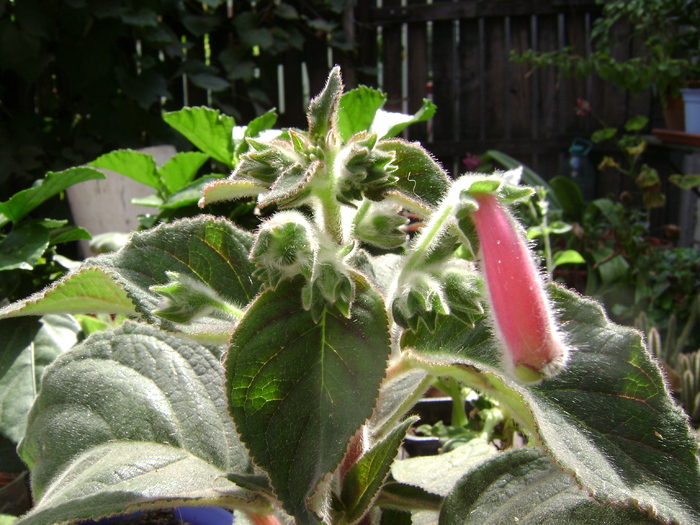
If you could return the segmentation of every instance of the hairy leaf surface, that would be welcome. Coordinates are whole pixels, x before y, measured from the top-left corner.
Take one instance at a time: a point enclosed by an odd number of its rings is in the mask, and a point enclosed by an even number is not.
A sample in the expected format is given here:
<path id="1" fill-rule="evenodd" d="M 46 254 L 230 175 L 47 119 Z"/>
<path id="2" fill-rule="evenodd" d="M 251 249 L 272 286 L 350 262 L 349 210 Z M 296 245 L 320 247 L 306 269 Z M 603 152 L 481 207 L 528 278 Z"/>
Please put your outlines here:
<path id="1" fill-rule="evenodd" d="M 381 296 L 358 277 L 356 298 L 352 306 L 352 318 L 348 319 L 335 310 L 324 309 L 317 324 L 310 312 L 303 309 L 301 298 L 302 280 L 282 282 L 274 291 L 265 291 L 252 303 L 233 334 L 226 364 L 230 409 L 239 431 L 256 463 L 267 471 L 276 494 L 284 503 L 285 509 L 304 524 L 316 521 L 306 504 L 323 477 L 338 466 L 351 438 L 363 422 L 371 415 L 390 349 L 387 318 Z"/>

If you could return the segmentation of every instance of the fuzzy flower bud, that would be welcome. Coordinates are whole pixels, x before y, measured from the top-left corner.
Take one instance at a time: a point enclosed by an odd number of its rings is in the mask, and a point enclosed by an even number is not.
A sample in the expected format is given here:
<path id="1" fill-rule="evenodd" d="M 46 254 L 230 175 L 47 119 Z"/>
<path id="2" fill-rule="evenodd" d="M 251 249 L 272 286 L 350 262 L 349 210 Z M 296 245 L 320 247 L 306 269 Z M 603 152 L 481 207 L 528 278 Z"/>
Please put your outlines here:
<path id="1" fill-rule="evenodd" d="M 514 220 L 501 204 L 493 193 L 471 193 L 472 198 L 478 203 L 478 209 L 470 214 L 479 240 L 481 265 L 486 285 L 494 328 L 504 348 L 504 365 L 523 381 L 532 382 L 555 375 L 565 364 L 567 357 L 567 349 L 557 330 L 542 280 L 526 242 Z"/>
<path id="2" fill-rule="evenodd" d="M 150 286 L 150 290 L 161 295 L 161 302 L 154 313 L 163 318 L 176 323 L 190 323 L 201 317 L 210 316 L 226 319 L 238 319 L 242 314 L 242 310 L 236 306 L 229 303 L 220 297 L 208 286 L 202 282 L 182 273 L 167 271 L 166 275 L 170 281 L 166 284 Z"/>
<path id="3" fill-rule="evenodd" d="M 290 279 L 302 273 L 307 278 L 311 277 L 317 246 L 314 229 L 310 222 L 300 213 L 296 211 L 283 211 L 276 214 L 261 226 L 251 252 L 250 258 L 259 268 L 253 273 L 268 284 L 271 288 L 275 288 L 281 280 Z"/>

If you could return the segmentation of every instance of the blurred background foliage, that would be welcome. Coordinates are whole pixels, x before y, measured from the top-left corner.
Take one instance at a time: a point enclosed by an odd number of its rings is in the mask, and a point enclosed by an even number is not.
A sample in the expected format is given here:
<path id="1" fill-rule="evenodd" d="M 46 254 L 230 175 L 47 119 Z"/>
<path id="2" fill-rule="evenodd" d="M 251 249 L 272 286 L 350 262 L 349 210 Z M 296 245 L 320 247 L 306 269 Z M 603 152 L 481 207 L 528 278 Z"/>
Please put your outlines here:
<path id="1" fill-rule="evenodd" d="M 192 149 L 188 142 L 164 122 L 160 113 L 191 105 L 208 105 L 236 118 L 236 122 L 246 122 L 278 104 L 269 98 L 269 85 L 277 82 L 277 69 L 287 54 L 298 52 L 309 46 L 316 46 L 326 61 L 327 46 L 341 54 L 353 48 L 342 26 L 343 13 L 352 0 L 310 0 L 294 1 L 260 0 L 0 0 L 0 202 L 44 175 L 49 170 L 55 171 L 87 162 L 114 148 L 136 148 L 165 143 L 176 145 L 178 150 Z M 280 124 L 301 126 L 303 122 L 285 122 L 282 114 Z"/>

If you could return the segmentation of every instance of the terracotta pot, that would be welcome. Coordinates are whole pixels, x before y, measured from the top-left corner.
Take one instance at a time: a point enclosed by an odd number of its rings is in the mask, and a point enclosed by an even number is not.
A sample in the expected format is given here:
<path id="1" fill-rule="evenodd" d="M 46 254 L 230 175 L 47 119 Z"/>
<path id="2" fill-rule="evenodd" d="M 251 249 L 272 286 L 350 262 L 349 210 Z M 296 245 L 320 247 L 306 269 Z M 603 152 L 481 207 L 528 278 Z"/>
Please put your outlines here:
<path id="1" fill-rule="evenodd" d="M 680 96 L 676 96 L 672 97 L 670 96 L 666 98 L 667 105 L 663 107 L 663 113 L 666 126 L 668 130 L 685 131 L 685 119 L 683 98 Z"/>

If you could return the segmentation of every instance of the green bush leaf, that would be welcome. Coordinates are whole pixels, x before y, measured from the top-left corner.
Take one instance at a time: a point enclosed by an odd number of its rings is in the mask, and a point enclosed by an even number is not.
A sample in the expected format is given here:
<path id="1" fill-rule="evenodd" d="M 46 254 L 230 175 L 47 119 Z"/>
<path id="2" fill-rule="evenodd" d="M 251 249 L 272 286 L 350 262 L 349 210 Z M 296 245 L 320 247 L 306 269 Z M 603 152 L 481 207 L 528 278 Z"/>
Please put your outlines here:
<path id="1" fill-rule="evenodd" d="M 556 176 L 550 182 L 551 187 L 557 199 L 561 206 L 564 220 L 570 221 L 581 222 L 586 206 L 581 189 L 575 181 L 569 178 L 561 176 Z"/>
<path id="2" fill-rule="evenodd" d="M 388 126 L 382 125 L 378 122 L 372 122 L 372 131 L 378 133 L 380 138 L 387 138 L 394 137 L 401 133 L 404 129 L 413 124 L 429 120 L 435 114 L 437 107 L 428 99 L 424 99 L 421 108 L 413 115 L 406 115 L 398 120 L 391 118 Z M 397 114 L 390 114 L 393 117 Z M 380 112 L 380 119 L 382 114 Z"/>
<path id="3" fill-rule="evenodd" d="M 541 445 L 560 466 L 575 474 L 576 481 L 601 501 L 623 504 L 635 499 L 643 509 L 653 509 L 660 520 L 690 523 L 700 520 L 700 502 L 697 497 L 700 484 L 696 437 L 690 433 L 685 414 L 673 401 L 658 367 L 643 346 L 639 332 L 612 324 L 597 304 L 553 285 L 549 289 L 567 342 L 573 348 L 566 368 L 558 375 L 528 388 L 512 380 L 501 371 L 497 349 L 487 327 L 480 322 L 474 330 L 460 329 L 451 318 L 439 324 L 434 334 L 422 330 L 413 342 L 418 352 L 426 356 L 416 358 L 432 364 L 425 366 L 436 374 L 451 374 L 499 400 L 514 416 L 535 444 Z"/>
<path id="4" fill-rule="evenodd" d="M 32 469 L 32 486 L 38 504 L 24 519 L 25 523 L 51 523 L 132 510 L 149 504 L 172 505 L 172 501 L 199 503 L 235 497 L 236 487 L 223 477 L 226 471 L 245 472 L 249 466 L 248 456 L 238 438 L 226 407 L 223 372 L 219 352 L 177 335 L 165 333 L 152 327 L 127 321 L 115 330 L 95 333 L 84 342 L 58 357 L 44 374 L 40 393 L 30 413 L 27 431 L 20 445 L 20 454 Z"/>
<path id="5" fill-rule="evenodd" d="M 382 107 L 386 100 L 386 94 L 378 90 L 362 85 L 357 88 L 349 91 L 343 94 L 340 100 L 338 112 L 338 128 L 341 138 L 345 143 L 353 134 L 369 129 L 375 117 L 377 111 Z"/>
<path id="6" fill-rule="evenodd" d="M 169 125 L 178 131 L 203 152 L 228 167 L 233 169 L 233 145 L 232 132 L 235 122 L 233 118 L 223 114 L 216 110 L 204 107 L 189 107 L 175 112 L 164 113 L 163 118 Z"/>
<path id="7" fill-rule="evenodd" d="M 578 251 L 574 250 L 566 250 L 555 253 L 553 259 L 553 263 L 555 267 L 560 265 L 567 264 L 585 264 L 586 262 L 582 255 Z"/>
<path id="8" fill-rule="evenodd" d="M 639 508 L 622 506 L 604 506 L 592 499 L 585 491 L 578 487 L 571 476 L 560 469 L 537 448 L 521 448 L 511 450 L 475 467 L 457 483 L 453 491 L 446 499 L 442 507 L 439 521 L 440 525 L 496 525 L 504 523 L 516 523 L 520 525 L 563 524 L 567 525 L 602 523 L 613 525 L 636 525 L 658 523 L 653 519 L 643 515 Z"/>
<path id="9" fill-rule="evenodd" d="M 612 138 L 616 135 L 618 129 L 614 128 L 604 128 L 594 132 L 591 136 L 591 141 L 597 144 L 603 142 Z"/>
<path id="10" fill-rule="evenodd" d="M 81 268 L 58 281 L 51 287 L 36 293 L 25 299 L 0 309 L 0 318 L 7 318 L 31 315 L 42 315 L 52 313 L 97 313 L 101 312 L 118 314 L 135 315 L 136 311 L 134 304 L 124 288 L 107 273 L 97 268 Z"/>
<path id="11" fill-rule="evenodd" d="M 25 223 L 14 229 L 0 241 L 0 271 L 16 269 L 28 270 L 32 270 L 39 260 L 44 254 L 48 248 L 50 243 L 50 233 L 48 229 L 36 223 Z"/>
<path id="12" fill-rule="evenodd" d="M 208 159 L 208 155 L 200 152 L 180 152 L 173 156 L 157 170 L 158 177 L 166 188 L 170 195 L 186 187 L 196 176 L 199 169 Z"/>
<path id="13" fill-rule="evenodd" d="M 34 209 L 50 198 L 73 185 L 87 180 L 104 179 L 104 175 L 94 168 L 86 167 L 77 167 L 58 172 L 50 172 L 42 179 L 34 183 L 32 187 L 14 194 L 8 201 L 0 204 L 0 226 L 4 225 L 8 220 L 16 223 Z"/>
<path id="14" fill-rule="evenodd" d="M 110 170 L 121 174 L 145 185 L 158 189 L 161 184 L 156 172 L 156 165 L 152 156 L 145 153 L 127 149 L 123 149 L 110 152 L 99 157 L 89 164 L 95 167 Z"/>
<path id="15" fill-rule="evenodd" d="M 700 175 L 694 174 L 685 174 L 687 175 L 674 174 L 669 177 L 669 181 L 682 189 L 691 189 L 700 186 Z"/>
<path id="16" fill-rule="evenodd" d="M 56 244 L 81 240 L 91 240 L 92 237 L 88 231 L 81 227 L 71 225 L 52 230 L 50 233 L 50 244 Z"/>
<path id="17" fill-rule="evenodd" d="M 38 391 L 40 378 L 46 366 L 52 362 L 56 357 L 74 345 L 77 341 L 80 326 L 72 317 L 65 315 L 48 315 L 40 319 L 34 317 L 15 320 L 0 320 L 0 327 L 3 337 L 0 341 L 0 432 L 17 444 L 24 435 L 27 416 L 31 405 Z"/>
<path id="18" fill-rule="evenodd" d="M 356 283 L 356 298 L 352 305 L 352 320 L 327 309 L 322 310 L 319 322 L 315 324 L 311 312 L 303 309 L 301 301 L 302 280 L 284 281 L 273 291 L 264 291 L 251 305 L 233 333 L 226 363 L 229 407 L 241 435 L 256 463 L 267 471 L 276 494 L 288 512 L 301 523 L 313 523 L 317 521 L 307 503 L 326 474 L 334 470 L 340 463 L 350 439 L 371 414 L 389 353 L 388 321 L 381 296 L 360 279 Z"/>

